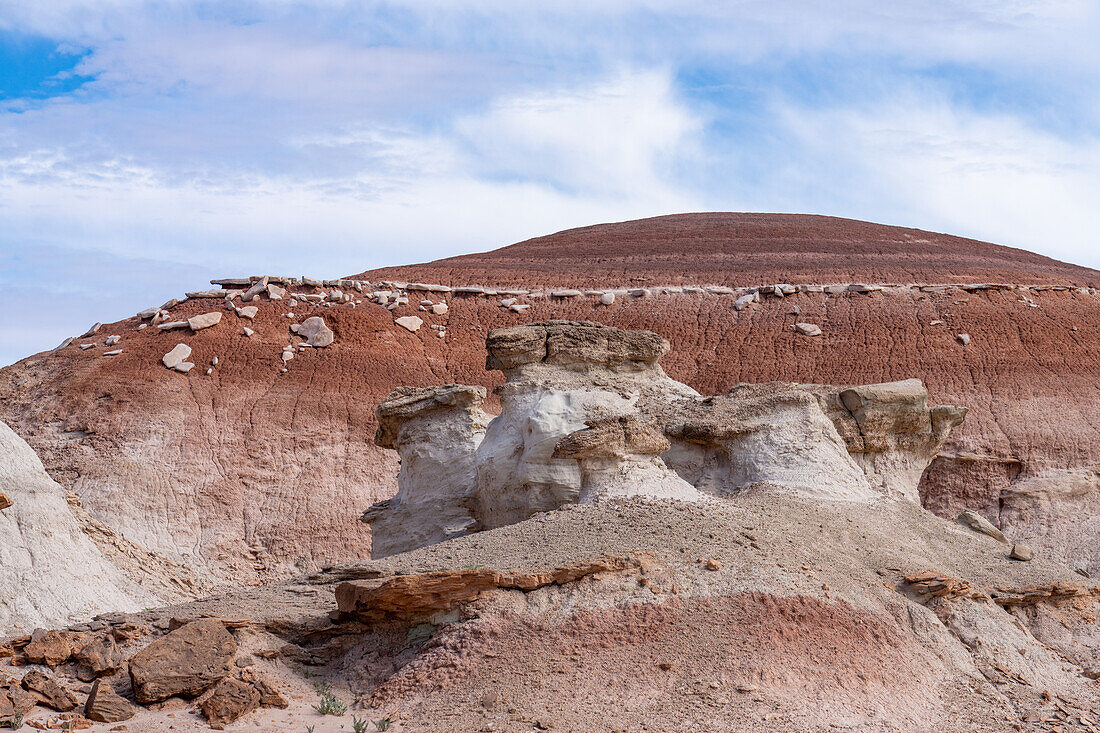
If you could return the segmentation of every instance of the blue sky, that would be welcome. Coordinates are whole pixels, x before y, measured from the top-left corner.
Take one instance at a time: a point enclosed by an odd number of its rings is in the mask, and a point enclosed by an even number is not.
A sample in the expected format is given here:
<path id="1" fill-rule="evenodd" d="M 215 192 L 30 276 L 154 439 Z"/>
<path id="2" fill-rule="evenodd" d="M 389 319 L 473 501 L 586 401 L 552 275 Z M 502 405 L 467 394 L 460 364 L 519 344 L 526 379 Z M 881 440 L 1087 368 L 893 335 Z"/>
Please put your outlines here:
<path id="1" fill-rule="evenodd" d="M 96 320 L 113 321 L 219 276 L 272 272 L 329 276 L 494 247 L 572 226 L 683 211 L 742 210 L 822 213 L 951 232 L 1029 249 L 1100 268 L 1100 5 L 1090 0 L 931 0 L 924 2 L 773 0 L 524 3 L 513 0 L 390 2 L 232 2 L 4 0 L 0 16 L 0 365 L 51 346 Z"/>

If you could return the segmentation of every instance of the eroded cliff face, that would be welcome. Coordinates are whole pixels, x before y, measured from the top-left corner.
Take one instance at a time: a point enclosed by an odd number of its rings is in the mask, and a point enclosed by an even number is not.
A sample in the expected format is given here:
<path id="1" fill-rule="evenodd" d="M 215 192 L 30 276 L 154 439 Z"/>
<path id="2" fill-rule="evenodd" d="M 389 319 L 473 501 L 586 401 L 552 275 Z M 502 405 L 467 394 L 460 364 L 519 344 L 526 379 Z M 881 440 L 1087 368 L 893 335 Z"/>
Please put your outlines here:
<path id="1" fill-rule="evenodd" d="M 586 321 L 549 321 L 489 332 L 487 367 L 503 370 L 507 381 L 497 389 L 502 411 L 485 426 L 479 388 L 454 386 L 396 390 L 379 406 L 378 445 L 397 449 L 403 459 L 396 498 L 373 506 L 363 517 L 374 529 L 375 557 L 411 550 L 451 536 L 508 525 L 566 505 L 629 496 L 697 501 L 736 496 L 748 492 L 783 492 L 814 499 L 865 502 L 895 498 L 919 504 L 918 479 L 966 410 L 953 406 L 927 407 L 927 393 L 919 380 L 847 388 L 787 383 L 740 384 L 723 396 L 705 397 L 666 376 L 656 361 L 668 352 L 669 344 L 655 333 L 620 329 Z M 430 495 L 434 514 L 407 510 Z M 447 518 L 451 532 L 440 531 L 435 517 Z"/>

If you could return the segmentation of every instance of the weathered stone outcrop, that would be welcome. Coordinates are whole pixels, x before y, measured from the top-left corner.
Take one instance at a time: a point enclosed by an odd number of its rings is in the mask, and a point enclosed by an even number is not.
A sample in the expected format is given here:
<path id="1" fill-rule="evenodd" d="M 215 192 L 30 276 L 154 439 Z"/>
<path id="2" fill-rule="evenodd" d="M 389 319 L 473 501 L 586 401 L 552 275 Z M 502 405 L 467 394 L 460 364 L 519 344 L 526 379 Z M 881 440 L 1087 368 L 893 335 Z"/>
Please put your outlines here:
<path id="1" fill-rule="evenodd" d="M 700 490 L 720 496 L 730 496 L 745 490 L 789 490 L 805 495 L 828 499 L 871 500 L 878 495 L 870 486 L 866 477 L 847 452 L 845 444 L 811 392 L 800 385 L 787 383 L 739 384 L 726 395 L 687 401 L 669 410 L 664 430 L 673 438 L 673 447 L 665 459 L 672 467 Z"/>
<path id="2" fill-rule="evenodd" d="M 368 620 L 383 618 L 415 619 L 450 610 L 475 599 L 487 591 L 499 589 L 514 589 L 529 591 L 548 585 L 569 583 L 599 572 L 613 571 L 617 572 L 640 567 L 645 558 L 625 556 L 614 556 L 562 566 L 543 572 L 502 571 L 484 568 L 439 571 L 376 579 L 351 581 L 339 584 L 335 592 L 339 612 Z"/>
<path id="3" fill-rule="evenodd" d="M 0 514 L 0 634 L 42 626 L 54 626 L 107 611 L 135 610 L 154 599 L 107 559 L 83 531 L 66 501 L 64 490 L 47 475 L 40 461 L 31 448 L 4 423 L 0 423 L 0 484 L 13 503 Z M 43 648 L 43 655 L 59 664 L 73 654 L 68 641 L 58 640 L 64 648 L 63 659 L 53 660 L 58 650 Z"/>
<path id="4" fill-rule="evenodd" d="M 212 693 L 202 704 L 201 708 L 204 715 L 211 724 L 220 727 L 231 723 L 257 708 L 260 703 L 261 694 L 255 687 L 237 679 L 231 678 L 225 678 L 215 686 Z"/>
<path id="5" fill-rule="evenodd" d="M 928 392 L 918 378 L 895 382 L 842 388 L 821 387 L 816 390 L 821 398 L 823 409 L 832 420 L 850 453 L 866 474 L 874 487 L 889 496 L 900 497 L 919 503 L 918 484 L 924 471 L 939 452 L 951 429 L 961 424 L 967 413 L 967 408 L 948 405 L 928 407 Z"/>
<path id="6" fill-rule="evenodd" d="M 382 557 L 411 548 L 439 542 L 467 533 L 478 526 L 471 510 L 471 492 L 476 483 L 475 449 L 482 439 L 490 417 L 481 407 L 487 392 L 483 387 L 449 385 L 441 387 L 404 387 L 394 391 L 378 406 L 375 444 L 397 450 L 402 459 L 396 496 L 369 508 L 361 519 L 373 526 L 373 557 Z"/>
<path id="7" fill-rule="evenodd" d="M 822 499 L 868 502 L 885 496 L 917 501 L 916 483 L 951 428 L 966 414 L 962 408 L 926 406 L 927 394 L 919 381 L 846 388 L 779 382 L 737 385 L 725 395 L 704 397 L 666 375 L 656 361 L 668 351 L 668 343 L 650 331 L 627 331 L 587 321 L 548 321 L 489 332 L 487 368 L 504 370 L 507 381 L 495 390 L 501 401 L 501 414 L 489 421 L 479 405 L 484 392 L 474 387 L 405 388 L 394 392 L 379 408 L 377 445 L 397 449 L 403 458 L 397 497 L 367 509 L 363 519 L 373 524 L 375 557 L 411 549 L 474 530 L 500 527 L 570 503 L 589 503 L 617 495 L 698 501 L 709 495 L 728 498 L 747 491 L 781 491 Z"/>

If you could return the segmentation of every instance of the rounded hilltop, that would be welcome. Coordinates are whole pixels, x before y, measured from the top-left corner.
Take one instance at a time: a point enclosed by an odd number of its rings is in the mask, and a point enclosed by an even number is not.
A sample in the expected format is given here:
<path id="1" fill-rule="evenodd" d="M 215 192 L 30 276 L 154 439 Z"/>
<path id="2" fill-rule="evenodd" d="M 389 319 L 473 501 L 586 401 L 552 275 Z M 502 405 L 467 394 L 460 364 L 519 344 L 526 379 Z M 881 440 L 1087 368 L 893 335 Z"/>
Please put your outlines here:
<path id="1" fill-rule="evenodd" d="M 716 212 L 671 215 L 569 229 L 486 252 L 447 258 L 424 264 L 385 268 L 363 272 L 356 278 L 421 280 L 456 286 L 469 285 L 565 287 L 610 287 L 646 284 L 701 284 L 754 285 L 764 283 L 962 283 L 985 282 L 1100 286 L 1100 272 L 1019 249 L 941 233 L 820 215 Z"/>

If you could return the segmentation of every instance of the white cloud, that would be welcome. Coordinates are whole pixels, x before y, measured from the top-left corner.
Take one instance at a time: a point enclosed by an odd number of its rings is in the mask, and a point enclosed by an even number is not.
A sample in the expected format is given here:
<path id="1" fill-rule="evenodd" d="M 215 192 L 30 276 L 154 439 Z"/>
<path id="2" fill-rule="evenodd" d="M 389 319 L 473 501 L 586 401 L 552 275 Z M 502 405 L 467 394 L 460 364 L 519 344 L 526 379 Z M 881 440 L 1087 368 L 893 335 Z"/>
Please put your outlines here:
<path id="1" fill-rule="evenodd" d="M 1030 249 L 1063 259 L 1100 268 L 1100 249 L 1096 232 L 1100 231 L 1100 211 L 1093 205 L 1100 197 L 1100 137 L 1085 135 L 1069 141 L 1004 114 L 984 114 L 959 108 L 938 97 L 905 91 L 880 105 L 830 110 L 788 106 L 780 116 L 801 145 L 800 152 L 818 168 L 832 170 L 832 186 L 848 190 L 849 215 L 880 220 L 886 210 L 893 213 L 892 223 L 903 223 Z"/>

